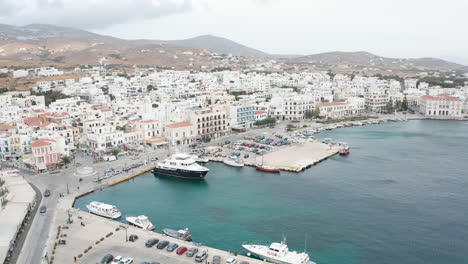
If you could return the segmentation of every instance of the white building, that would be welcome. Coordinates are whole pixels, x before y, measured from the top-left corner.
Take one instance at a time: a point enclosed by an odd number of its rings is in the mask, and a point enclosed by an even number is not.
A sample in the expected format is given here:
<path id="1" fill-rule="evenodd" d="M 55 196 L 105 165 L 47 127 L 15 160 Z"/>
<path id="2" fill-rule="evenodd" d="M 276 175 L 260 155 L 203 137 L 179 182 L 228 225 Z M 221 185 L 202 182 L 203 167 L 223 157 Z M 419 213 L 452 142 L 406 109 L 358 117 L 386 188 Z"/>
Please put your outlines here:
<path id="1" fill-rule="evenodd" d="M 435 96 L 426 95 L 421 97 L 420 106 L 420 113 L 427 116 L 437 118 L 458 118 L 462 117 L 463 100 L 455 97 L 445 95 L 441 95 Z"/>

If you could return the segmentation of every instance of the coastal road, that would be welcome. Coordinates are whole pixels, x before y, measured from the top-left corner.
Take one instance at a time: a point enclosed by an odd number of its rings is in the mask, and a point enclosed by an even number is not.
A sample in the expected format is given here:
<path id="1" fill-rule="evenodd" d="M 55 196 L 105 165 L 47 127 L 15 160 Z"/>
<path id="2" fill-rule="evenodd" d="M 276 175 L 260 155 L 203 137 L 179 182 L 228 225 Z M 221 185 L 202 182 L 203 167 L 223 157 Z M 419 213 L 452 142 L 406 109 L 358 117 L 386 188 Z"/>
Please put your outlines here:
<path id="1" fill-rule="evenodd" d="M 79 167 L 74 166 L 74 164 L 70 164 L 68 168 L 60 170 L 59 173 L 53 174 L 48 173 L 40 174 L 36 174 L 28 173 L 23 175 L 28 182 L 34 184 L 43 194 L 46 189 L 50 190 L 51 196 L 42 198 L 42 202 L 38 207 L 45 205 L 48 211 L 42 215 L 38 210 L 31 225 L 16 263 L 21 264 L 32 264 L 47 263 L 45 257 L 46 247 L 49 240 L 54 238 L 56 230 L 55 221 L 59 199 L 66 199 L 58 195 L 62 194 L 66 197 L 72 197 L 103 184 L 107 184 L 123 177 L 127 176 L 144 169 L 143 166 L 130 171 L 108 179 L 100 184 L 93 182 L 93 177 L 85 178 L 80 182 L 78 178 L 74 174 Z M 97 171 L 98 175 L 103 175 L 105 170 L 109 168 L 116 168 L 121 167 L 125 164 L 127 165 L 147 161 L 147 166 L 153 166 L 149 160 L 154 157 L 163 158 L 167 155 L 167 150 L 158 150 L 150 153 L 143 154 L 136 156 L 128 156 L 119 158 L 117 161 L 93 164 L 91 158 L 87 156 L 78 156 L 77 162 L 83 164 L 82 167 L 87 166 L 91 166 Z"/>

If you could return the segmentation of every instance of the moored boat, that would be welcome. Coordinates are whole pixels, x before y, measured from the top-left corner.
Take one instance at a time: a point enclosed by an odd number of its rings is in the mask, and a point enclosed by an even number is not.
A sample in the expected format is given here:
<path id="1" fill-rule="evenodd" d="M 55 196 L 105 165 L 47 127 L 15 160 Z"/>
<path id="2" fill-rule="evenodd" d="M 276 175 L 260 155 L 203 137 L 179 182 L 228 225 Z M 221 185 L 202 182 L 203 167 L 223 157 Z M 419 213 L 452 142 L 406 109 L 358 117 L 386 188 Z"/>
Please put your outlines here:
<path id="1" fill-rule="evenodd" d="M 179 153 L 180 154 L 175 154 L 165 160 L 158 163 L 153 170 L 153 174 L 180 178 L 191 179 L 203 179 L 206 175 L 208 173 L 209 169 L 198 164 L 196 162 L 190 155 Z"/>
<path id="2" fill-rule="evenodd" d="M 121 212 L 119 210 L 116 206 L 103 203 L 95 201 L 92 202 L 86 206 L 89 212 L 97 215 L 112 219 L 116 219 L 120 217 L 121 216 Z"/>
<path id="3" fill-rule="evenodd" d="M 346 156 L 350 153 L 349 150 L 350 149 L 343 149 L 339 151 L 339 155 L 342 156 Z"/>
<path id="4" fill-rule="evenodd" d="M 261 165 L 257 165 L 256 168 L 256 170 L 266 172 L 275 173 L 279 173 L 281 171 L 280 168 L 275 167 L 273 166 Z"/>
<path id="5" fill-rule="evenodd" d="M 167 229 L 163 229 L 163 233 L 168 236 L 178 239 L 186 241 L 192 241 L 192 237 L 190 232 L 188 228 L 186 228 L 182 230 L 176 230 L 165 228 Z"/>
<path id="6" fill-rule="evenodd" d="M 224 159 L 223 162 L 224 164 L 235 167 L 244 167 L 244 163 L 240 161 L 232 159 L 231 159 L 227 158 L 229 159 Z"/>
<path id="7" fill-rule="evenodd" d="M 132 217 L 133 216 L 127 217 L 126 218 L 127 222 L 128 222 L 131 224 L 146 230 L 153 230 L 155 227 L 149 220 L 147 216 L 141 215 L 140 216 Z"/>
<path id="8" fill-rule="evenodd" d="M 269 246 L 259 245 L 242 245 L 242 247 L 248 251 L 248 255 L 252 255 L 262 260 L 273 263 L 282 264 L 316 264 L 310 260 L 309 255 L 305 253 L 301 253 L 293 251 L 289 251 L 288 247 L 284 241 L 280 243 L 273 243 Z"/>
<path id="9" fill-rule="evenodd" d="M 206 158 L 201 157 L 203 156 L 192 155 L 190 156 L 196 161 L 194 162 L 201 163 L 207 163 L 210 161 Z"/>

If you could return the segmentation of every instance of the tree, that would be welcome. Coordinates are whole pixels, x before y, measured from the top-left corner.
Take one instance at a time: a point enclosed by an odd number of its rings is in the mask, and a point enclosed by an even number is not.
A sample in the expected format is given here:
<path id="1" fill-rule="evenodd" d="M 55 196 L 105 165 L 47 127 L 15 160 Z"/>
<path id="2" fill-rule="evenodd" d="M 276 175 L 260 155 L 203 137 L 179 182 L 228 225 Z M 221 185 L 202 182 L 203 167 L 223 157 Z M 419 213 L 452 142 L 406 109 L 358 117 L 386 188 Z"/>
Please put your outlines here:
<path id="1" fill-rule="evenodd" d="M 111 150 L 111 154 L 114 156 L 116 156 L 120 153 L 120 149 L 116 148 L 115 148 Z"/>
<path id="2" fill-rule="evenodd" d="M 408 102 L 406 96 L 405 96 L 401 105 L 401 110 L 406 111 L 408 110 Z"/>
<path id="3" fill-rule="evenodd" d="M 61 162 L 64 164 L 68 164 L 72 161 L 71 160 L 69 156 L 64 155 L 64 156 L 61 157 Z"/>
<path id="4" fill-rule="evenodd" d="M 149 85 L 148 84 L 147 89 L 148 92 L 153 90 L 157 90 L 153 85 Z"/>
<path id="5" fill-rule="evenodd" d="M 256 121 L 253 125 L 260 126 L 271 124 L 275 124 L 276 123 L 276 119 L 274 118 L 269 117 L 261 120 Z"/>
<path id="6" fill-rule="evenodd" d="M 47 91 L 45 92 L 31 92 L 31 95 L 42 96 L 44 96 L 46 106 L 49 106 L 51 103 L 57 101 L 55 100 L 63 99 L 71 97 L 58 91 Z"/>
<path id="7" fill-rule="evenodd" d="M 286 128 L 286 131 L 291 132 L 289 131 L 293 131 L 296 127 L 294 125 L 290 124 L 288 124 Z"/>
<path id="8" fill-rule="evenodd" d="M 8 88 L 0 88 L 0 94 L 2 94 L 9 91 Z"/>
<path id="9" fill-rule="evenodd" d="M 306 119 L 311 119 L 315 117 L 315 112 L 311 110 L 306 110 L 304 115 Z"/>

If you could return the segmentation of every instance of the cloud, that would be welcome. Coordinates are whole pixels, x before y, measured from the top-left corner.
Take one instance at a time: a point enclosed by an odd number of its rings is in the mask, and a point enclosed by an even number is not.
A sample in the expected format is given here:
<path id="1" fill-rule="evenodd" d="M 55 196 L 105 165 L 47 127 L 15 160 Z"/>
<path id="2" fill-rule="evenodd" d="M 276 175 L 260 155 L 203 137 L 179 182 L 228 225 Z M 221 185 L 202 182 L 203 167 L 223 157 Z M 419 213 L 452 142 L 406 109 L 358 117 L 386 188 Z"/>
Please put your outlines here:
<path id="1" fill-rule="evenodd" d="M 192 0 L 77 0 L 0 0 L 0 21 L 3 23 L 21 25 L 33 23 L 52 24 L 62 26 L 76 27 L 86 29 L 100 29 L 119 24 L 123 24 L 131 21 L 138 20 L 153 19 L 191 11 L 192 9 Z"/>

